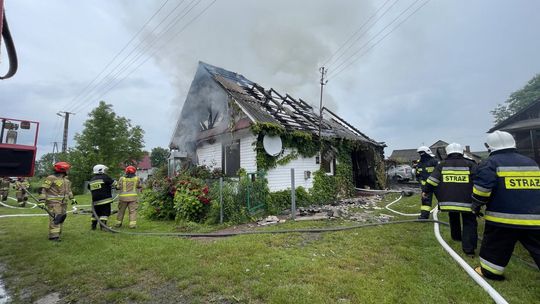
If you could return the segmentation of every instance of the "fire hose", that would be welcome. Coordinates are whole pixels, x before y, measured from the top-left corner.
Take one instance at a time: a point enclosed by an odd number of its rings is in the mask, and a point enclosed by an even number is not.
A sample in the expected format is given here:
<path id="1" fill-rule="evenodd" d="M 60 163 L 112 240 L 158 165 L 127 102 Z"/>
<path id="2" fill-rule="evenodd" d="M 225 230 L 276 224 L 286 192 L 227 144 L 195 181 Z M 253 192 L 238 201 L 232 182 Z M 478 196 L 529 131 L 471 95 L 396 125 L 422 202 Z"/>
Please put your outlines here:
<path id="1" fill-rule="evenodd" d="M 0 36 L 4 38 L 5 44 L 10 65 L 9 64 L 9 69 L 5 76 L 0 76 L 0 80 L 7 79 L 13 76 L 16 72 L 18 68 L 18 61 L 15 47 L 7 21 L 5 13 L 5 10 L 0 12 L 3 16 L 2 21 L 2 26 L 0 26 L 1 30 Z M 1 47 L 1 42 L 0 45 Z"/>

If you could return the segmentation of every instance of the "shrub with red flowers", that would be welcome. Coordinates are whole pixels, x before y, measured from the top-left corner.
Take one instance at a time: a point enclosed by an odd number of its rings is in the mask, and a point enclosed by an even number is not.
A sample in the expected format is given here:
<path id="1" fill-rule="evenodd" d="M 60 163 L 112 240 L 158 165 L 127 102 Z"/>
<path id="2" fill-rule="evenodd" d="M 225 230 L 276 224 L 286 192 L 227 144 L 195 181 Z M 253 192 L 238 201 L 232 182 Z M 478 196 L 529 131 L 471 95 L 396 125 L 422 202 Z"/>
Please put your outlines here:
<path id="1" fill-rule="evenodd" d="M 210 207 L 211 203 L 211 199 L 209 195 L 209 187 L 200 179 L 187 176 L 182 176 L 175 185 L 175 190 L 174 200 L 176 212 L 176 220 L 184 220 L 197 222 L 201 222 L 204 218 Z"/>

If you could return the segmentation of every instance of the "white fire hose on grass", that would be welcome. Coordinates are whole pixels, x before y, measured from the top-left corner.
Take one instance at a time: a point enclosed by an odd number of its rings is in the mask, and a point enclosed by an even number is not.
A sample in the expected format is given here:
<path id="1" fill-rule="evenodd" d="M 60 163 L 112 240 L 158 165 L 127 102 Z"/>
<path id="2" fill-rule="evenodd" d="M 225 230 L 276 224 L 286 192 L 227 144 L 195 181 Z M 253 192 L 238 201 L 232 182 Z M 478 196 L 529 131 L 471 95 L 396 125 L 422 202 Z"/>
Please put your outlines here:
<path id="1" fill-rule="evenodd" d="M 440 244 L 444 249 L 466 272 L 480 287 L 482 287 L 497 304 L 508 304 L 508 302 L 480 275 L 458 254 L 447 244 L 442 237 L 440 233 L 439 225 L 438 212 L 437 208 L 432 208 L 431 213 L 433 214 L 434 222 L 434 231 L 436 238 Z M 417 216 L 420 214 L 413 214 L 403 213 L 392 209 L 390 206 L 396 203 L 402 199 L 403 195 L 402 193 L 397 199 L 391 202 L 385 206 L 386 209 L 397 214 L 405 216 Z"/>

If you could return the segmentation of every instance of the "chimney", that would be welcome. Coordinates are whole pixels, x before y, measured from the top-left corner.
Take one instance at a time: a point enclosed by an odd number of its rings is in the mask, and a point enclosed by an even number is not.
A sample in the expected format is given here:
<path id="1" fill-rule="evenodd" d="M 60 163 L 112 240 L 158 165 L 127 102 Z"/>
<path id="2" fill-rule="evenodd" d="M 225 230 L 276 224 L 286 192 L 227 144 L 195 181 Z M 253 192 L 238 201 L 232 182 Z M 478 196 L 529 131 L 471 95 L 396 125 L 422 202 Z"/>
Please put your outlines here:
<path id="1" fill-rule="evenodd" d="M 465 146 L 465 151 L 469 153 L 471 153 L 470 148 L 470 146 L 468 145 Z"/>

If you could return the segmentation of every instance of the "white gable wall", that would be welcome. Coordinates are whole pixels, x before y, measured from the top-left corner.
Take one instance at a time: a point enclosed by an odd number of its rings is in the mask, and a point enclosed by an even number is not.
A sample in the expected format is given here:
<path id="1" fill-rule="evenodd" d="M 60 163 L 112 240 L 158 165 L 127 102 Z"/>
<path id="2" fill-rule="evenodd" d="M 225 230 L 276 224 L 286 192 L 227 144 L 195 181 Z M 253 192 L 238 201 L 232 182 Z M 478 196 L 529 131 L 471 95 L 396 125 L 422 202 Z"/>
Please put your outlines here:
<path id="1" fill-rule="evenodd" d="M 310 158 L 305 158 L 299 155 L 299 158 L 291 161 L 288 164 L 271 169 L 267 172 L 268 185 L 271 192 L 284 190 L 291 187 L 291 168 L 295 168 L 295 186 L 297 187 L 301 186 L 307 189 L 313 188 L 313 179 L 315 171 L 319 170 L 320 165 L 316 163 L 315 156 Z M 310 171 L 310 177 L 305 179 L 305 171 Z M 285 149 L 284 155 L 287 155 L 292 151 L 289 149 Z"/>
<path id="2" fill-rule="evenodd" d="M 257 171 L 256 158 L 256 153 L 254 144 L 256 141 L 256 137 L 250 134 L 240 139 L 240 167 L 246 170 L 247 173 L 253 173 Z"/>
<path id="3" fill-rule="evenodd" d="M 197 147 L 196 151 L 198 159 L 198 165 L 205 165 L 212 169 L 218 168 L 222 168 L 222 146 L 221 142 L 217 141 L 211 144 L 207 143 L 203 143 L 201 146 Z"/>

